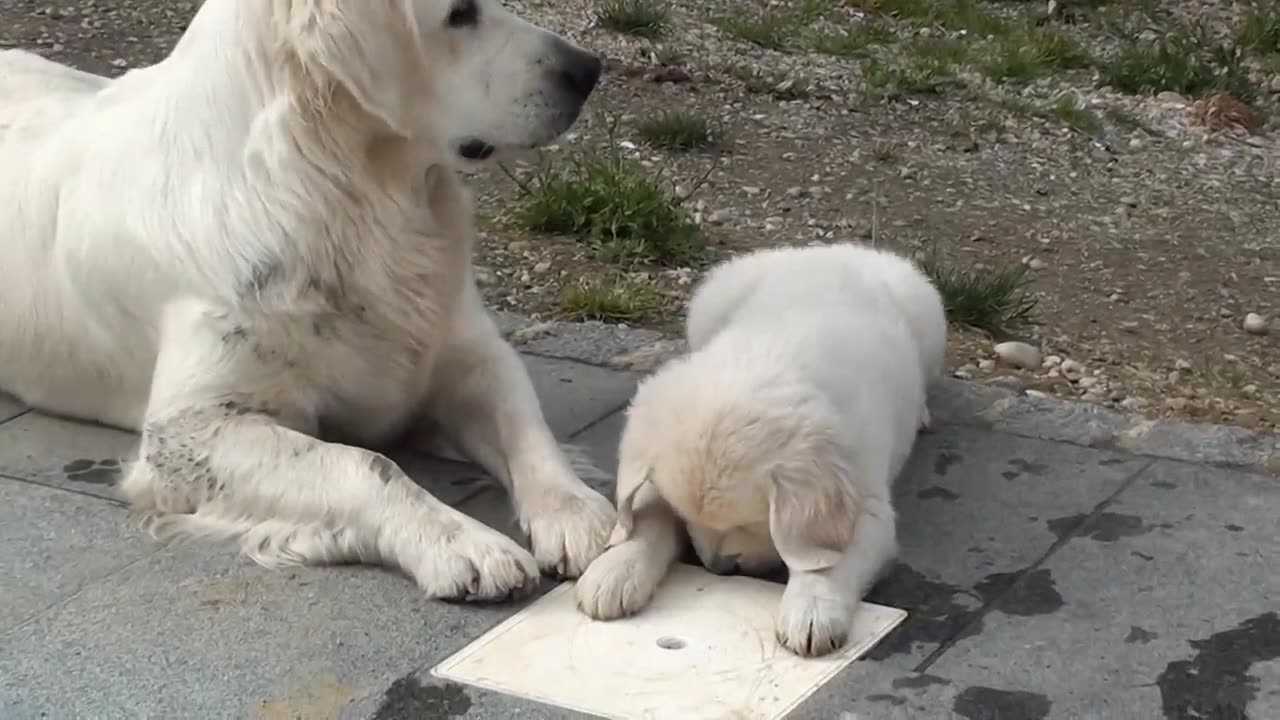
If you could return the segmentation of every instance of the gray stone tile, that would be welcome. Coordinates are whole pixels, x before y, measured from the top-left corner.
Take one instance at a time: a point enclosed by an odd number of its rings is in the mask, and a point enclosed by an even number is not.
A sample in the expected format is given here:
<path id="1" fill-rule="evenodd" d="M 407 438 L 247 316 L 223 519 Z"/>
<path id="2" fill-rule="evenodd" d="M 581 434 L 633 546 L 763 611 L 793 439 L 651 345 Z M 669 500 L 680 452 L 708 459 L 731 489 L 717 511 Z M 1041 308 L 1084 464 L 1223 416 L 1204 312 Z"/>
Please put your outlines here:
<path id="1" fill-rule="evenodd" d="M 918 674 L 863 659 L 854 663 L 834 680 L 817 689 L 814 694 L 788 715 L 786 720 L 840 720 L 856 718 L 871 720 L 950 720 L 957 717 L 968 717 L 995 720 L 1032 720 L 1032 716 L 1018 714 L 996 715 L 960 715 L 956 712 L 957 696 L 963 689 L 948 679 L 930 674 Z M 965 698 L 961 698 L 959 708 L 965 709 Z"/>
<path id="2" fill-rule="evenodd" d="M 395 680 L 440 661 L 521 607 L 518 603 L 488 606 L 441 603 L 424 599 L 406 578 L 375 568 L 355 567 L 266 570 L 236 556 L 229 546 L 203 541 L 192 541 L 171 546 L 88 588 L 60 606 L 0 638 L 0 717 L 16 720 L 40 717 L 83 718 L 164 717 L 330 717 L 354 699 L 384 692 Z"/>
<path id="3" fill-rule="evenodd" d="M 26 410 L 26 406 L 19 402 L 11 396 L 0 393 L 0 423 L 7 421 L 20 414 Z"/>
<path id="4" fill-rule="evenodd" d="M 1017 587 L 987 615 L 982 634 L 963 639 L 928 671 L 971 685 L 1028 690 L 1049 698 L 1055 718 L 1280 718 L 1280 573 L 1275 572 L 1280 552 L 1280 486 L 1271 478 L 1163 462 L 1152 467 Z M 1042 518 L 1060 529 L 1079 520 L 1065 514 Z"/>
<path id="5" fill-rule="evenodd" d="M 1113 493 L 1148 461 L 1104 451 L 1000 434 L 959 426 L 950 426 L 920 436 L 912 459 L 895 488 L 901 554 L 893 572 L 870 592 L 869 600 L 910 611 L 908 619 L 867 656 L 902 669 L 912 668 L 942 643 L 973 624 L 978 609 L 993 590 L 1044 555 L 1058 538 L 1045 526 L 1045 519 L 1087 512 Z"/>
<path id="6" fill-rule="evenodd" d="M 595 463 L 599 469 L 611 476 L 615 475 L 618 461 L 617 450 L 626 419 L 624 410 L 619 410 L 574 436 L 570 441 L 582 449 Z M 611 494 L 613 487 L 607 488 Z"/>
<path id="7" fill-rule="evenodd" d="M 525 355 L 524 357 L 543 407 L 543 413 L 557 438 L 564 440 L 626 404 L 634 392 L 637 380 L 634 374 L 606 369 L 572 361 Z"/>
<path id="8" fill-rule="evenodd" d="M 155 552 L 159 548 L 138 526 L 138 522 L 123 507 L 94 498 L 0 477 L 0 573 L 0 634 L 79 591 L 88 584 Z"/>
<path id="9" fill-rule="evenodd" d="M 619 435 L 626 418 L 621 412 L 616 412 L 571 439 L 571 443 L 589 458 L 605 475 L 598 477 L 584 476 L 583 481 L 612 501 L 614 497 L 614 478 L 617 462 L 616 451 Z M 519 528 L 508 495 L 494 484 L 477 485 L 481 489 L 464 502 L 456 506 L 462 511 L 511 537 L 523 542 L 523 535 Z"/>
<path id="10" fill-rule="evenodd" d="M 370 694 L 353 702 L 345 710 L 341 717 L 380 720 L 424 720 L 440 718 L 465 718 L 469 720 L 509 720 L 514 717 L 523 720 L 590 720 L 596 717 L 480 688 L 442 680 L 431 675 L 430 667 L 398 679 L 384 690 Z"/>
<path id="11" fill-rule="evenodd" d="M 32 412 L 0 426 L 0 473 L 115 500 L 120 500 L 115 484 L 119 476 L 120 461 L 134 453 L 136 435 L 100 426 L 69 421 Z"/>

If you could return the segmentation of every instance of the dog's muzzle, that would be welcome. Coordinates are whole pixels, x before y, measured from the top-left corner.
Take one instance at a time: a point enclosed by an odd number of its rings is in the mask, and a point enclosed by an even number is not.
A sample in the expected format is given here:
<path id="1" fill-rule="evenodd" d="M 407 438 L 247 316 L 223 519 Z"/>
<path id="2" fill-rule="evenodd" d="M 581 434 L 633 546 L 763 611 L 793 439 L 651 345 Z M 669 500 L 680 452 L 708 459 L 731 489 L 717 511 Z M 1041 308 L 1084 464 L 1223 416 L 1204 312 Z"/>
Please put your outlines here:
<path id="1" fill-rule="evenodd" d="M 583 103 L 595 89 L 603 70 L 603 64 L 598 56 L 558 39 L 555 53 L 556 61 L 554 72 L 555 81 L 558 87 L 577 103 Z"/>

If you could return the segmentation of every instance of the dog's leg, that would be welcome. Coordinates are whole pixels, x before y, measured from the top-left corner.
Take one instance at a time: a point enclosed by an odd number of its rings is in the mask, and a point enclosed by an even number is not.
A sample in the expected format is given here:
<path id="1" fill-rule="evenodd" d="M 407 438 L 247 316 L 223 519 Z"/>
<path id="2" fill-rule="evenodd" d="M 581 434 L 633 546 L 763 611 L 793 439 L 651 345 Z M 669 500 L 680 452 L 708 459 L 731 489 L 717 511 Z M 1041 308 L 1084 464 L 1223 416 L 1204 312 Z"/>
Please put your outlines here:
<path id="1" fill-rule="evenodd" d="M 837 650 L 847 642 L 857 607 L 897 552 L 895 512 L 886 500 L 868 500 L 863 503 L 851 543 L 837 564 L 827 570 L 791 572 L 780 605 L 776 628 L 778 642 L 791 651 L 802 656 L 821 656 Z"/>
<path id="2" fill-rule="evenodd" d="M 264 565 L 378 562 L 403 568 L 430 597 L 498 600 L 536 587 L 539 573 L 532 557 L 516 543 L 434 498 L 384 456 L 361 448 L 323 442 L 301 432 L 315 423 L 304 410 L 314 402 L 306 390 L 290 383 L 294 375 L 275 365 L 269 352 L 241 327 L 229 332 L 224 319 L 191 302 L 167 312 L 138 459 L 123 479 L 122 490 L 137 507 L 156 516 L 153 530 L 159 535 L 217 535 L 240 538 L 246 553 Z"/>
<path id="3" fill-rule="evenodd" d="M 682 550 L 685 534 L 681 523 L 669 506 L 660 498 L 649 484 L 640 489 L 635 502 L 634 525 L 628 538 L 608 549 L 588 566 L 576 585 L 577 604 L 583 613 L 596 620 L 609 620 L 634 615 L 646 606 Z"/>
<path id="4" fill-rule="evenodd" d="M 512 497 L 522 529 L 529 535 L 534 556 L 543 572 L 575 578 L 603 551 L 614 521 L 614 511 L 608 500 L 581 482 L 547 425 L 531 381 L 517 353 L 503 338 L 485 310 L 477 291 L 469 291 L 456 331 L 437 362 L 425 413 L 424 433 L 436 428 L 449 435 L 449 441 L 503 484 Z"/>

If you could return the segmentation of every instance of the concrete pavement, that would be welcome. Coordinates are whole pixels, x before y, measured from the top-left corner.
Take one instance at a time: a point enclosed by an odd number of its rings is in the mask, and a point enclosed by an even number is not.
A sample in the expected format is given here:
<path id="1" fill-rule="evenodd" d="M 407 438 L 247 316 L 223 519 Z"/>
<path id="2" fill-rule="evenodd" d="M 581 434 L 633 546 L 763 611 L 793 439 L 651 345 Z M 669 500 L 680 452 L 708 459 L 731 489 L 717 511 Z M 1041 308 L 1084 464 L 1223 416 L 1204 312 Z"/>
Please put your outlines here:
<path id="1" fill-rule="evenodd" d="M 869 599 L 910 610 L 910 618 L 866 657 L 843 671 L 791 715 L 797 718 L 950 718 L 1018 720 L 1049 718 L 1279 718 L 1280 698 L 1280 488 L 1277 439 L 1232 429 L 1147 422 L 1093 408 L 1028 398 L 976 385 L 949 383 L 931 401 L 940 426 L 923 436 L 898 487 L 902 559 Z M 229 545 L 198 541 L 158 545 L 142 532 L 111 486 L 135 438 L 124 433 L 47 418 L 0 398 L 0 719 L 37 718 L 565 718 L 571 712 L 432 679 L 429 668 L 520 608 L 427 602 L 400 576 L 370 568 L 264 570 L 239 557 Z M 611 470 L 623 407 L 641 370 L 676 348 L 654 335 L 603 326 L 538 324 L 506 317 L 507 328 L 525 351 L 553 428 Z M 469 466 L 398 455 L 409 473 L 443 499 L 504 531 L 512 531 L 506 499 Z"/>

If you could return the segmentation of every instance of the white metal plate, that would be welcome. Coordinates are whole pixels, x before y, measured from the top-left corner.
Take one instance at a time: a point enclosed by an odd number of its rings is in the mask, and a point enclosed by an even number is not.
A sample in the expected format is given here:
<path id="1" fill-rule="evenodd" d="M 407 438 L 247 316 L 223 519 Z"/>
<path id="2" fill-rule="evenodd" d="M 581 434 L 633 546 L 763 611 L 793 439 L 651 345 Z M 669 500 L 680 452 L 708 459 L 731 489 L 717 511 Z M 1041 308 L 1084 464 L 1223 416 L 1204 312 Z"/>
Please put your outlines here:
<path id="1" fill-rule="evenodd" d="M 697 567 L 677 563 L 649 606 L 635 617 L 607 622 L 591 621 L 576 608 L 573 583 L 564 583 L 435 667 L 431 673 L 438 677 L 581 712 L 619 720 L 698 719 L 770 720 L 783 717 L 834 675 L 870 649 L 907 616 L 907 611 L 863 602 L 860 606 L 848 645 L 838 653 L 814 660 L 797 657 L 776 644 L 773 625 L 783 586 L 754 578 L 717 576 Z"/>

